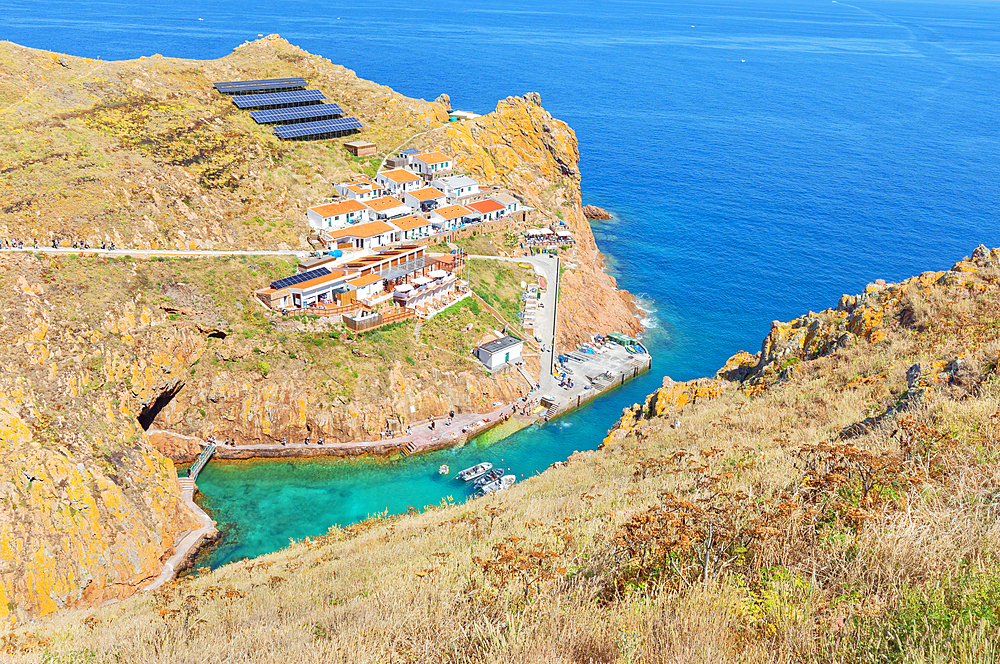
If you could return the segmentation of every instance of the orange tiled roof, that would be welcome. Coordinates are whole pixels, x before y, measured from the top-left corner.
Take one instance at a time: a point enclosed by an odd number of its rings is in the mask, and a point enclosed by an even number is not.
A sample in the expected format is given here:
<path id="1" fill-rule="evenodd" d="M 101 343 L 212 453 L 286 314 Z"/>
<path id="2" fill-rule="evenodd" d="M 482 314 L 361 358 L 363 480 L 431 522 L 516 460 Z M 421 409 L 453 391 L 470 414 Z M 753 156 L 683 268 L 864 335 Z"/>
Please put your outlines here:
<path id="1" fill-rule="evenodd" d="M 359 211 L 366 209 L 362 203 L 352 200 L 344 201 L 317 206 L 308 209 L 315 212 L 324 218 Z"/>
<path id="2" fill-rule="evenodd" d="M 391 196 L 384 196 L 367 202 L 367 206 L 373 210 L 379 212 L 396 207 L 402 206 L 405 204 L 396 198 Z"/>
<path id="3" fill-rule="evenodd" d="M 453 219 L 467 215 L 471 211 L 467 208 L 459 205 L 454 205 L 450 206 L 446 206 L 433 211 L 435 213 L 448 220 Z"/>
<path id="4" fill-rule="evenodd" d="M 368 222 L 370 223 L 361 224 L 327 234 L 330 239 L 337 239 L 345 237 L 351 237 L 368 238 L 392 231 L 392 227 L 381 221 Z"/>
<path id="5" fill-rule="evenodd" d="M 445 197 L 444 193 L 433 187 L 425 187 L 420 189 L 414 190 L 408 193 L 419 201 L 423 202 L 426 201 Z"/>
<path id="6" fill-rule="evenodd" d="M 371 274 L 364 276 L 348 281 L 348 283 L 358 288 L 363 287 L 375 282 L 383 279 L 383 277 L 377 274 Z"/>
<path id="7" fill-rule="evenodd" d="M 452 158 L 438 151 L 429 152 L 413 155 L 413 159 L 418 159 L 426 164 L 432 164 L 452 161 Z"/>
<path id="8" fill-rule="evenodd" d="M 382 172 L 378 174 L 396 183 L 404 183 L 419 180 L 419 176 L 405 169 L 400 168 Z"/>
<path id="9" fill-rule="evenodd" d="M 472 209 L 482 214 L 486 214 L 497 211 L 506 210 L 505 206 L 491 199 L 485 200 L 467 204 L 467 207 Z"/>
<path id="10" fill-rule="evenodd" d="M 398 219 L 393 219 L 392 224 L 405 231 L 414 229 L 430 225 L 431 222 L 417 215 L 412 215 Z"/>

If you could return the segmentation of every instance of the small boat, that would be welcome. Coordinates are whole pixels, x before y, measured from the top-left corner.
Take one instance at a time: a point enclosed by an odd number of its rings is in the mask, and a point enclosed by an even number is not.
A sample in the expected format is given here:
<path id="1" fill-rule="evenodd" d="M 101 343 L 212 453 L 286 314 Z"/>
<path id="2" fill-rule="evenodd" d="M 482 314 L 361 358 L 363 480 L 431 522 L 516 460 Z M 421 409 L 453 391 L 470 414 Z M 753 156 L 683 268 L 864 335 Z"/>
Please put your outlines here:
<path id="1" fill-rule="evenodd" d="M 438 471 L 439 475 L 448 475 L 450 470 L 448 464 L 444 464 L 440 466 Z"/>
<path id="2" fill-rule="evenodd" d="M 504 476 L 482 487 L 481 491 L 483 495 L 487 495 L 502 491 L 508 488 L 516 482 L 516 475 L 504 475 Z"/>
<path id="3" fill-rule="evenodd" d="M 457 479 L 464 481 L 469 481 L 477 478 L 484 474 L 493 468 L 493 464 L 489 462 L 484 462 L 461 471 L 457 475 Z"/>
<path id="4" fill-rule="evenodd" d="M 474 485 L 475 489 L 479 489 L 488 484 L 502 477 L 504 473 L 504 469 L 500 468 L 494 468 L 475 480 Z"/>

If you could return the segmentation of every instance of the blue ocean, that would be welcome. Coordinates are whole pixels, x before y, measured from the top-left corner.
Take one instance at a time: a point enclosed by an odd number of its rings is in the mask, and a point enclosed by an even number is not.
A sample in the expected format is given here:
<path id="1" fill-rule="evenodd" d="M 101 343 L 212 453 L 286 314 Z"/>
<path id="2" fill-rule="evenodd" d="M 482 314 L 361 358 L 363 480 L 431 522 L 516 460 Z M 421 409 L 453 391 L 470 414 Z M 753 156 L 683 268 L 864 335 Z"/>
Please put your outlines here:
<path id="1" fill-rule="evenodd" d="M 594 449 L 625 407 L 642 399 L 667 375 L 680 380 L 711 374 L 739 348 L 756 352 L 772 321 L 834 306 L 841 294 L 858 292 L 873 279 L 898 280 L 922 271 L 946 268 L 980 243 L 1000 247 L 1000 2 L 787 0 L 503 2 L 464 1 L 343 3 L 281 0 L 255 5 L 218 2 L 0 2 L 1 38 L 28 46 L 109 60 L 154 54 L 201 59 L 220 57 L 245 40 L 273 33 L 410 96 L 432 99 L 445 91 L 456 108 L 488 113 L 500 98 L 537 90 L 547 110 L 576 129 L 582 158 L 584 201 L 610 209 L 616 219 L 594 224 L 596 238 L 621 286 L 641 296 L 649 327 L 644 337 L 654 356 L 653 371 L 569 416 L 513 436 L 397 463 L 210 464 L 199 480 L 205 502 L 228 536 L 205 560 L 212 565 L 276 549 L 289 541 L 380 512 L 464 498 L 463 489 L 432 476 L 443 459 L 454 467 L 488 458 L 528 477 L 575 450 Z"/>

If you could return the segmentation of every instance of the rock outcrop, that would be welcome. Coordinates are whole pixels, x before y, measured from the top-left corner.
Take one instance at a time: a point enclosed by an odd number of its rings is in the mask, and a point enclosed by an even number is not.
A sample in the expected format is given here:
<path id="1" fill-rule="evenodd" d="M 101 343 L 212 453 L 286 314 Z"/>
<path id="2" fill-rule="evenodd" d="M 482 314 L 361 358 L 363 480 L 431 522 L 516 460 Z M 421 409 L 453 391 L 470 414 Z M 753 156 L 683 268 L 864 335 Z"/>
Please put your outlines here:
<path id="1" fill-rule="evenodd" d="M 565 271 L 562 278 L 558 326 L 558 345 L 571 345 L 588 340 L 594 334 L 615 331 L 634 334 L 642 330 L 631 295 L 618 289 L 615 279 L 604 271 L 604 262 L 584 214 L 581 199 L 578 143 L 574 132 L 567 124 L 554 118 L 543 108 L 538 93 L 530 93 L 521 97 L 509 97 L 500 101 L 492 113 L 432 132 L 427 139 L 429 145 L 454 154 L 459 168 L 473 174 L 483 182 L 497 184 L 517 192 L 529 206 L 536 208 L 537 222 L 548 224 L 566 223 L 576 239 L 576 247 L 564 260 Z"/>
<path id="2" fill-rule="evenodd" d="M 596 220 L 607 220 L 612 218 L 612 215 L 607 211 L 599 207 L 591 205 L 585 205 L 582 209 L 583 214 L 587 219 Z"/>
<path id="3" fill-rule="evenodd" d="M 906 328 L 916 332 L 924 330 L 930 303 L 959 300 L 983 293 L 1000 282 L 1000 250 L 979 245 L 971 254 L 945 271 L 929 271 L 895 284 L 880 279 L 867 285 L 862 295 L 843 295 L 837 306 L 817 313 L 812 312 L 788 322 L 774 321 L 757 354 L 741 351 L 732 356 L 713 378 L 703 378 L 680 383 L 664 377 L 663 386 L 648 396 L 644 403 L 627 408 L 605 442 L 623 439 L 645 420 L 675 416 L 686 405 L 717 398 L 729 390 L 738 389 L 746 396 L 755 397 L 787 380 L 806 363 L 858 345 L 873 346 L 886 340 L 893 331 Z M 962 384 L 962 362 L 961 357 L 910 366 L 907 370 L 907 390 L 896 404 L 863 425 L 868 427 L 936 386 Z M 849 388 L 886 380 L 883 376 L 876 374 L 859 378 Z M 971 322 L 959 314 L 948 326 L 958 329 Z M 964 340 L 968 348 L 975 349 L 984 341 Z"/>

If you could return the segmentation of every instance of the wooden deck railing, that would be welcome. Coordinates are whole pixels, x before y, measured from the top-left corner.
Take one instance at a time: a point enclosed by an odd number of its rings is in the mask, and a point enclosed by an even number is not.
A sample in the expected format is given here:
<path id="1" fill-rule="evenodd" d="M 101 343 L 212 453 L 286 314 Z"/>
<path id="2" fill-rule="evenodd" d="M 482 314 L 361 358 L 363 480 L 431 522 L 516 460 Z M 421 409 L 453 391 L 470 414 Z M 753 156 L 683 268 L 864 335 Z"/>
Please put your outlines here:
<path id="1" fill-rule="evenodd" d="M 324 316 L 342 315 L 362 311 L 370 311 L 371 307 L 361 302 L 358 302 L 350 304 L 326 307 L 320 307 L 316 306 L 293 309 L 286 310 L 286 313 L 294 315 L 297 314 L 306 314 Z"/>
<path id="2" fill-rule="evenodd" d="M 417 312 L 413 309 L 407 308 L 401 308 L 383 313 L 378 313 L 358 319 L 346 317 L 343 320 L 345 326 L 355 332 L 365 332 L 394 323 L 406 320 L 415 316 Z"/>

